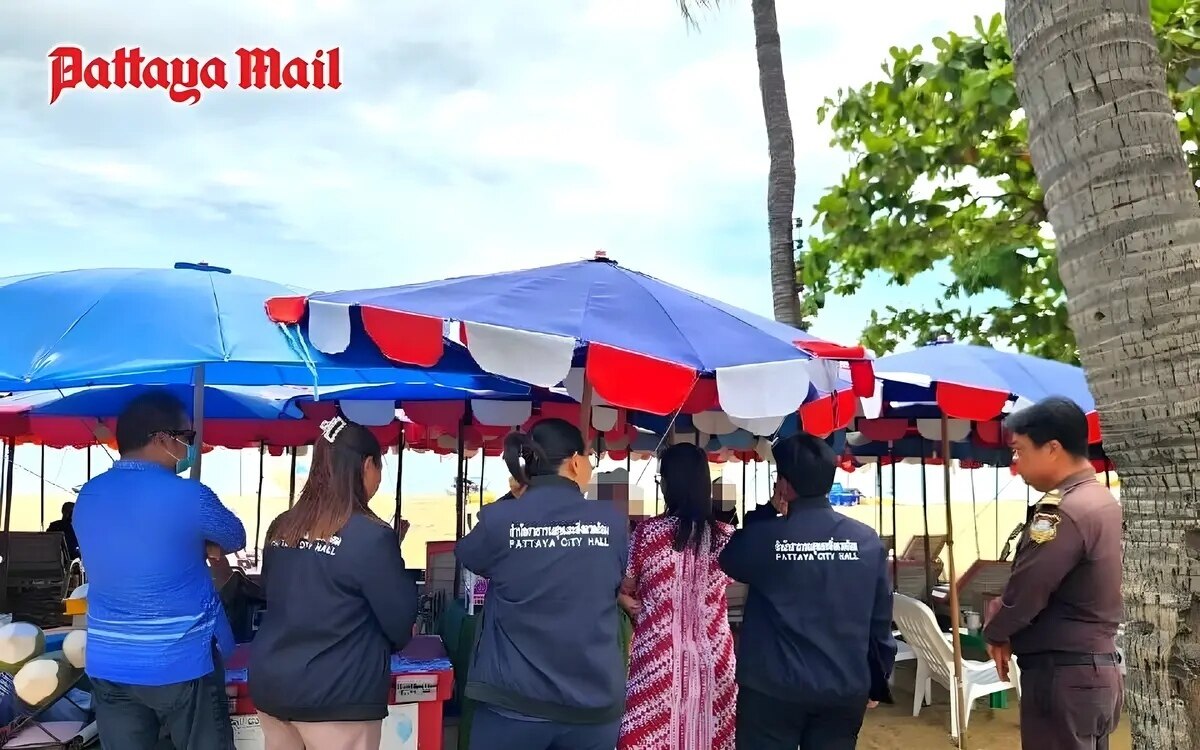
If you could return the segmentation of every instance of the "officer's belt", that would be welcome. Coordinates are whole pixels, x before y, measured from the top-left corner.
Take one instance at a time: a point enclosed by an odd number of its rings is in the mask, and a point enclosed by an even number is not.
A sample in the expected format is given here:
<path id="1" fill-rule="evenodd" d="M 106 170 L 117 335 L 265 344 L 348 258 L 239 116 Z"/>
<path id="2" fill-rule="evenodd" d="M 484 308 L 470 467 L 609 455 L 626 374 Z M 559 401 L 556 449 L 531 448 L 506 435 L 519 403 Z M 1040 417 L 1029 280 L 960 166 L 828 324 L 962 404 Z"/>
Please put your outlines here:
<path id="1" fill-rule="evenodd" d="M 1018 655 L 1017 660 L 1020 669 L 1043 668 L 1061 666 L 1116 666 L 1120 664 L 1119 656 L 1114 653 L 1093 654 L 1086 653 L 1052 651 Z"/>

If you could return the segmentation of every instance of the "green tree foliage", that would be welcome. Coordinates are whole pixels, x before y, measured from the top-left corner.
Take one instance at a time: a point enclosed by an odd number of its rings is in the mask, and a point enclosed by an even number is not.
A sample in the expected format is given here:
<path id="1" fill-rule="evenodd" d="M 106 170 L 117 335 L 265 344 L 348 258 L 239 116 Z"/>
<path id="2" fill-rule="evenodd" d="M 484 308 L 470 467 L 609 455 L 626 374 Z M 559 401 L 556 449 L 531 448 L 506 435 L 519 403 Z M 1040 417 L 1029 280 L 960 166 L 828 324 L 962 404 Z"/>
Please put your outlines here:
<path id="1" fill-rule="evenodd" d="M 1027 125 L 1015 92 L 1012 57 L 1000 14 L 986 21 L 977 17 L 974 36 L 949 35 L 932 40 L 932 50 L 891 48 L 882 79 L 852 90 L 841 90 L 818 110 L 818 120 L 831 123 L 834 145 L 851 154 L 850 170 L 817 203 L 814 235 L 800 261 L 807 317 L 821 308 L 828 294 L 847 295 L 857 291 L 868 273 L 881 270 L 893 284 L 904 284 L 935 268 L 948 268 L 953 279 L 932 306 L 873 311 L 863 341 L 882 354 L 906 338 L 927 339 L 944 332 L 974 342 L 1006 341 L 1031 354 L 1075 363 L 1077 359 L 1055 260 L 1055 243 L 1027 150 Z M 1177 117 L 1193 173 L 1200 179 L 1200 6 L 1195 0 L 1153 0 L 1152 9 Z M 980 308 L 963 307 L 961 300 L 978 294 L 1000 295 L 1005 302 Z"/>

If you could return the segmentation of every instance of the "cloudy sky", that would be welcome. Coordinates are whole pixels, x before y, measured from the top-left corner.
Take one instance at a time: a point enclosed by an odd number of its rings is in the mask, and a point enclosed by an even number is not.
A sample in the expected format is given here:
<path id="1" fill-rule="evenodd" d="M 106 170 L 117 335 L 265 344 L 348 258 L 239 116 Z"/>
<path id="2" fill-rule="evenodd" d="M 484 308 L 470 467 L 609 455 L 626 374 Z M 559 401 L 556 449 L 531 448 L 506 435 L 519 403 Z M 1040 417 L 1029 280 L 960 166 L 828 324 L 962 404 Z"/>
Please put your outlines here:
<path id="1" fill-rule="evenodd" d="M 764 203 L 767 160 L 748 0 L 730 0 L 691 29 L 679 18 L 674 0 L 332 0 L 180 1 L 167 4 L 44 0 L 0 7 L 0 194 L 0 275 L 88 266 L 159 265 L 200 260 L 313 289 L 354 288 L 585 258 L 600 247 L 626 265 L 762 313 L 770 313 Z M 912 45 L 951 29 L 970 31 L 973 16 L 1001 11 L 1001 0 L 863 0 L 850 6 L 792 1 L 778 6 L 797 154 L 797 214 L 811 219 L 811 206 L 846 163 L 813 114 L 826 94 L 873 78 L 891 45 Z M 195 107 L 172 103 L 161 90 L 68 91 L 50 107 L 48 50 L 75 43 L 94 56 L 137 45 L 148 55 L 227 58 L 240 47 L 277 47 L 289 57 L 340 46 L 344 84 L 338 91 L 248 92 L 237 88 L 207 93 Z M 850 342 L 860 331 L 870 306 L 937 291 L 933 283 L 905 292 L 876 284 L 855 298 L 832 302 L 813 329 L 822 336 Z"/>

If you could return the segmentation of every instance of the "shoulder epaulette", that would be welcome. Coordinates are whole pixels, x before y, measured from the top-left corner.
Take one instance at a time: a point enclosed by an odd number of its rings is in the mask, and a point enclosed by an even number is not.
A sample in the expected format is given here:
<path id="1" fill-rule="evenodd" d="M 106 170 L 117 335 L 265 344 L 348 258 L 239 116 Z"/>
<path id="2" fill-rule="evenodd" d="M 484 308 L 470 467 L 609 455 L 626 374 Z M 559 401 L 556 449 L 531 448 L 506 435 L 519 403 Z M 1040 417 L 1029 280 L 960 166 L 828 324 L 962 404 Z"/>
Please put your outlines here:
<path id="1" fill-rule="evenodd" d="M 1062 500 L 1062 493 L 1058 490 L 1052 490 L 1044 495 L 1039 501 L 1038 505 L 1043 506 L 1058 506 Z"/>

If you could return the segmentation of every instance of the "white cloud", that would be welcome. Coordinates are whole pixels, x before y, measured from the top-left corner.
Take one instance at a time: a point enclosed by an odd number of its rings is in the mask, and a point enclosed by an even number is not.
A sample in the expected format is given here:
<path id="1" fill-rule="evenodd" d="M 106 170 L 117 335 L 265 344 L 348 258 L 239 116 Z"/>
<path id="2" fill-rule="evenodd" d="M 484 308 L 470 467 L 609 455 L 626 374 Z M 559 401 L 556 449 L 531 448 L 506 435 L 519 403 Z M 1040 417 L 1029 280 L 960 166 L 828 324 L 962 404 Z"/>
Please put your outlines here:
<path id="1" fill-rule="evenodd" d="M 8 174 L 4 226 L 21 228 L 26 244 L 57 230 L 83 232 L 88 242 L 129 256 L 99 255 L 92 263 L 134 262 L 167 248 L 212 246 L 211 259 L 241 253 L 230 265 L 311 287 L 373 285 L 580 258 L 600 247 L 631 266 L 759 311 L 768 312 L 764 202 L 767 160 L 748 3 L 730 3 L 702 17 L 699 32 L 681 22 L 674 0 L 514 0 L 501 4 L 446 0 L 436 3 L 369 3 L 364 0 L 275 0 L 236 4 L 199 0 L 160 5 L 51 1 L 4 5 L 0 21 L 0 159 Z M 947 28 L 965 28 L 973 14 L 999 10 L 999 0 L 866 0 L 849 13 L 842 6 L 781 2 L 779 8 L 800 179 L 797 213 L 805 217 L 814 191 L 836 180 L 840 159 L 812 114 L 825 95 L 874 75 L 890 44 L 913 44 Z M 98 55 L 122 46 L 141 46 L 147 54 L 231 57 L 239 46 L 276 46 L 292 55 L 341 46 L 345 85 L 337 92 L 210 92 L 194 107 L 172 104 L 161 91 L 69 91 L 48 107 L 46 50 L 68 41 Z M 48 247 L 26 247 L 41 268 L 57 262 Z M 183 246 L 180 225 L 196 225 Z"/>

